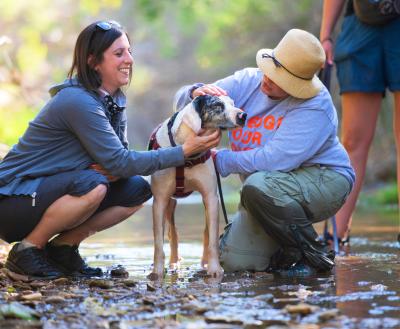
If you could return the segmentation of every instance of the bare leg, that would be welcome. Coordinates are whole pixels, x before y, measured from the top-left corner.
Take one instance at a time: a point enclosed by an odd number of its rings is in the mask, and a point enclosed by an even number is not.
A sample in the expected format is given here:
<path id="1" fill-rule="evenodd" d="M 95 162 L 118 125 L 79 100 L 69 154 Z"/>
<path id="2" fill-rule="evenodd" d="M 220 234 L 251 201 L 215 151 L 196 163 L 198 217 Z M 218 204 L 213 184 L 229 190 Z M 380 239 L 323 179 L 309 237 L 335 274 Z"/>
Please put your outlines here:
<path id="1" fill-rule="evenodd" d="M 347 235 L 351 225 L 351 217 L 353 212 L 364 180 L 365 172 L 369 149 L 374 136 L 378 114 L 380 110 L 382 97 L 381 93 L 365 93 L 356 92 L 352 93 L 344 93 L 342 96 L 342 142 L 344 146 L 349 154 L 351 162 L 356 172 L 356 181 L 353 189 L 346 202 L 336 215 L 337 223 L 338 237 L 343 238 Z"/>
<path id="2" fill-rule="evenodd" d="M 100 231 L 104 230 L 113 226 L 121 222 L 126 219 L 132 215 L 141 208 L 144 206 L 142 205 L 132 207 L 128 207 L 116 206 L 108 208 L 101 212 L 93 216 L 87 220 L 83 223 L 67 231 L 63 232 L 54 239 L 58 244 L 79 245 L 81 241 L 94 234 Z"/>
<path id="3" fill-rule="evenodd" d="M 24 239 L 40 248 L 43 248 L 50 238 L 55 235 L 82 223 L 92 215 L 98 207 L 105 196 L 107 189 L 105 185 L 98 185 L 98 186 L 83 196 L 78 197 L 69 195 L 65 195 L 58 199 L 46 210 L 37 226 L 33 230 L 33 231 Z"/>

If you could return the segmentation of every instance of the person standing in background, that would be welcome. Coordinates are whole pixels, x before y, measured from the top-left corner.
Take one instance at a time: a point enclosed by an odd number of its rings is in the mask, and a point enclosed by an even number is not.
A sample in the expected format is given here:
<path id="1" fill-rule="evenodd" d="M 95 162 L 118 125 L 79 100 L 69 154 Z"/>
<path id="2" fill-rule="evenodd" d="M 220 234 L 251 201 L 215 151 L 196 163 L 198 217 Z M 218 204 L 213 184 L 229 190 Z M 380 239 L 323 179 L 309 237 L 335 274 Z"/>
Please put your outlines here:
<path id="1" fill-rule="evenodd" d="M 386 88 L 393 92 L 394 98 L 394 115 L 393 125 L 397 154 L 397 184 L 400 191 L 400 44 L 399 40 L 400 28 L 400 0 L 351 0 L 347 2 L 341 31 L 335 45 L 332 36 L 336 24 L 346 2 L 345 0 L 325 0 L 323 6 L 322 20 L 320 32 L 320 40 L 325 51 L 327 64 L 332 65 L 335 61 L 340 89 L 342 107 L 341 140 L 348 153 L 356 173 L 356 181 L 352 192 L 343 206 L 336 215 L 338 235 L 342 244 L 348 242 L 352 216 L 364 180 L 369 150 L 373 139 L 379 113 Z"/>

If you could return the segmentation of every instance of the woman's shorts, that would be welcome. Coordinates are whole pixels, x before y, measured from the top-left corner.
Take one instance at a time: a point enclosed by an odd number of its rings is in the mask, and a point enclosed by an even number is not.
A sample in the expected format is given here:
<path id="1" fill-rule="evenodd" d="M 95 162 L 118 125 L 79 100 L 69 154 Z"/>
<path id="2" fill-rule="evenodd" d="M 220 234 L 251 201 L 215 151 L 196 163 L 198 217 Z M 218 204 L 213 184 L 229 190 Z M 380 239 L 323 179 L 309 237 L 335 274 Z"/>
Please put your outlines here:
<path id="1" fill-rule="evenodd" d="M 39 222 L 47 208 L 58 199 L 65 195 L 80 196 L 85 195 L 99 185 L 103 184 L 107 186 L 107 192 L 105 197 L 96 211 L 97 213 L 114 206 L 133 207 L 141 204 L 151 198 L 152 194 L 148 182 L 139 176 L 134 176 L 111 183 L 101 174 L 93 170 L 87 170 L 71 171 L 45 177 L 39 185 L 35 199 L 30 196 L 14 196 L 6 197 L 0 200 L 0 238 L 10 243 L 16 241 L 20 241 L 30 233 Z"/>
<path id="2" fill-rule="evenodd" d="M 387 87 L 392 91 L 400 91 L 400 44 L 399 40 L 400 30 L 400 17 L 383 26 L 370 26 L 360 22 L 355 15 L 349 15 L 344 18 L 342 28 L 337 40 L 334 57 L 336 65 L 340 89 L 340 93 L 351 92 L 384 92 Z"/>

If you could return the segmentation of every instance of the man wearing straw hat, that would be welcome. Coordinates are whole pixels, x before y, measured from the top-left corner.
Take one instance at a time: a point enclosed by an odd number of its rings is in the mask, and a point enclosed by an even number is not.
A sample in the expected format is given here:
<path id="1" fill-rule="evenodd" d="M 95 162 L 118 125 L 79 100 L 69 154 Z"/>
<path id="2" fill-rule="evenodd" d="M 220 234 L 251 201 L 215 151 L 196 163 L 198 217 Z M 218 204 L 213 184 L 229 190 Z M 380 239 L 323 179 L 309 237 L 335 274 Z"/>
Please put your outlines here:
<path id="1" fill-rule="evenodd" d="M 218 171 L 224 177 L 234 173 L 239 174 L 243 182 L 239 211 L 223 235 L 221 241 L 221 260 L 225 270 L 267 270 L 284 276 L 301 275 L 330 271 L 334 265 L 334 253 L 328 251 L 326 246 L 319 242 L 317 234 L 312 225 L 335 214 L 350 193 L 355 177 L 347 154 L 337 137 L 337 114 L 330 95 L 316 75 L 325 61 L 325 53 L 318 39 L 308 32 L 294 28 L 286 33 L 275 49 L 260 49 L 256 57 L 258 68 L 246 68 L 211 84 L 199 83 L 183 87 L 176 93 L 175 104 L 178 111 L 198 95 L 209 94 L 218 96 L 228 94 L 234 101 L 236 106 L 242 108 L 247 114 L 246 126 L 229 132 L 231 148 L 218 151 L 215 158 Z"/>

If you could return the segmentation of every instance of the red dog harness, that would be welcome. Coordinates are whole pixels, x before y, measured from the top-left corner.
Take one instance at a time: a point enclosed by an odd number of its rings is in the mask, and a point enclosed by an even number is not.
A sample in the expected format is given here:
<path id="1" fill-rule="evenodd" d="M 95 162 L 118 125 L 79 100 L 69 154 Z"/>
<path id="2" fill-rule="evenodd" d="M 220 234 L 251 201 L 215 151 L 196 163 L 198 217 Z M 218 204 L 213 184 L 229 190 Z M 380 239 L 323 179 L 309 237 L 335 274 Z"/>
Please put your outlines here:
<path id="1" fill-rule="evenodd" d="M 189 158 L 185 159 L 185 164 L 182 166 L 176 167 L 176 187 L 174 197 L 177 198 L 183 198 L 188 196 L 194 191 L 191 191 L 184 193 L 184 171 L 185 167 L 190 168 L 198 164 L 206 162 L 210 158 L 211 154 L 210 149 L 206 153 L 202 154 L 197 154 Z M 161 148 L 156 138 L 156 134 L 162 124 L 160 124 L 151 134 L 148 146 L 148 150 L 156 150 Z M 171 130 L 176 117 L 179 112 L 176 112 L 170 119 L 167 125 L 168 129 L 168 134 L 170 141 L 171 146 L 177 146 L 173 138 Z"/>

